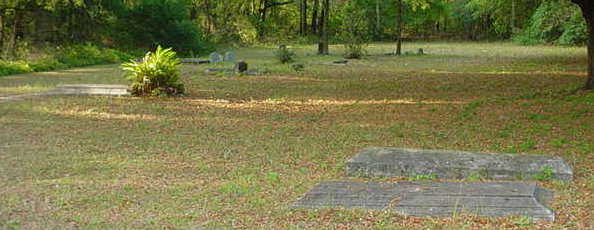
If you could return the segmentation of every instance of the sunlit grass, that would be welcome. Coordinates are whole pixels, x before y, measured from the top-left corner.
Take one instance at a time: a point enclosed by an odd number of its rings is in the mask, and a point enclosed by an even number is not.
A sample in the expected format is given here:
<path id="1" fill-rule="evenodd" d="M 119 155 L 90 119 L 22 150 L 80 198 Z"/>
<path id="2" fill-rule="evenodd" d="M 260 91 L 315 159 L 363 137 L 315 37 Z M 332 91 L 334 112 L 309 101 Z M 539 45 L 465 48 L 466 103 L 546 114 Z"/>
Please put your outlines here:
<path id="1" fill-rule="evenodd" d="M 186 97 L 167 99 L 143 99 L 111 97 L 44 97 L 16 102 L 0 102 L 0 224 L 3 228 L 40 229 L 80 228 L 85 229 L 224 229 L 237 228 L 260 229 L 485 229 L 517 227 L 518 218 L 484 219 L 468 216 L 444 219 L 402 217 L 392 213 L 329 209 L 317 211 L 290 210 L 286 207 L 320 181 L 342 178 L 344 161 L 361 149 L 370 146 L 383 146 L 540 154 L 565 157 L 575 168 L 576 175 L 573 183 L 538 182 L 557 192 L 553 207 L 557 215 L 557 222 L 528 224 L 528 228 L 567 228 L 588 229 L 593 221 L 594 192 L 594 94 L 574 91 L 585 81 L 585 48 L 523 47 L 503 43 L 405 43 L 405 50 L 425 49 L 426 56 L 392 57 L 380 55 L 393 49 L 392 44 L 372 44 L 366 57 L 343 66 L 332 65 L 331 61 L 343 59 L 339 53 L 328 56 L 304 55 L 315 51 L 315 46 L 297 46 L 298 62 L 304 63 L 305 71 L 297 72 L 273 59 L 273 47 L 237 49 L 238 59 L 247 61 L 251 68 L 269 68 L 271 72 L 263 76 L 207 75 L 203 71 L 214 66 L 183 65 L 182 78 L 190 94 Z M 0 94 L 7 95 L 36 92 L 64 83 L 125 83 L 121 73 L 112 65 L 45 73 L 0 77 Z M 331 50 L 340 51 L 343 47 L 333 46 Z"/>

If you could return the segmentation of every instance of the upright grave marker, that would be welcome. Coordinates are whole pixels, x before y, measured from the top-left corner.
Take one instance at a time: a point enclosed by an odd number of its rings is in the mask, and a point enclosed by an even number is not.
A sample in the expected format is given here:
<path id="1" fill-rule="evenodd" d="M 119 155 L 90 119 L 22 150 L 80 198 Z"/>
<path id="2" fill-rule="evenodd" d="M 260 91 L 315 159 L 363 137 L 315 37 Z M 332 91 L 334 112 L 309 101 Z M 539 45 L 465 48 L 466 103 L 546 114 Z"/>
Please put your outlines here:
<path id="1" fill-rule="evenodd" d="M 222 55 L 216 52 L 212 52 L 214 53 L 210 53 L 209 56 L 210 63 L 213 63 L 214 64 L 222 62 L 223 57 L 222 56 Z"/>
<path id="2" fill-rule="evenodd" d="M 236 60 L 235 54 L 233 52 L 229 51 L 225 53 L 224 57 L 224 61 L 227 63 L 234 63 Z"/>

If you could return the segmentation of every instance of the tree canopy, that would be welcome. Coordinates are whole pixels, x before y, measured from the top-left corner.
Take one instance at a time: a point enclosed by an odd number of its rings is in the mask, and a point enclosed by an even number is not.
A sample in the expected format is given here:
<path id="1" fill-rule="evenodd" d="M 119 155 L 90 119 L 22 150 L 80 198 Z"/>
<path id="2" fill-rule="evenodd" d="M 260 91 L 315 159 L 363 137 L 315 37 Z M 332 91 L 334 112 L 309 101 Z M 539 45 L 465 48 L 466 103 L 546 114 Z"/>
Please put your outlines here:
<path id="1" fill-rule="evenodd" d="M 524 43 L 542 43 L 566 45 L 583 45 L 589 42 L 588 25 L 593 24 L 583 18 L 592 18 L 592 2 L 584 0 L 332 0 L 121 0 L 5 0 L 0 3 L 0 58 L 5 59 L 19 58 L 19 51 L 31 45 L 48 44 L 83 43 L 87 42 L 119 49 L 152 49 L 158 45 L 171 47 L 179 53 L 187 55 L 205 54 L 212 44 L 248 45 L 258 43 L 284 43 L 292 41 L 320 42 L 320 53 L 327 53 L 327 44 L 344 36 L 344 30 L 359 30 L 374 41 L 389 41 L 432 38 L 478 40 L 497 40 L 510 39 Z M 357 22 L 357 27 L 348 26 Z"/>

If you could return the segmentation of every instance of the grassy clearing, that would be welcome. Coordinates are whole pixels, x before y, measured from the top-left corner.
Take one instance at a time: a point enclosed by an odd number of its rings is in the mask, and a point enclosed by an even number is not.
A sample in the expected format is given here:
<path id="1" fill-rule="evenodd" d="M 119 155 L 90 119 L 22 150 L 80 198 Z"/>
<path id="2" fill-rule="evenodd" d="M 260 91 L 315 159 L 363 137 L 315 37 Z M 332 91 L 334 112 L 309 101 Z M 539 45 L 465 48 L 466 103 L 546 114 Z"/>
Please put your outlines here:
<path id="1" fill-rule="evenodd" d="M 415 43 L 406 45 L 408 49 L 425 48 L 426 56 L 392 57 L 378 55 L 392 49 L 391 44 L 373 44 L 367 57 L 344 66 L 331 66 L 330 61 L 341 59 L 339 55 L 321 57 L 304 55 L 315 50 L 313 46 L 293 47 L 299 55 L 298 61 L 305 64 L 305 72 L 293 72 L 288 65 L 278 65 L 272 58 L 272 48 L 263 47 L 238 50 L 236 56 L 249 62 L 251 68 L 269 68 L 272 73 L 262 76 L 227 76 L 202 74 L 206 66 L 185 65 L 182 70 L 189 97 L 174 99 L 151 99 L 84 97 L 52 97 L 0 104 L 0 210 L 0 226 L 9 229 L 60 229 L 71 228 L 94 229 L 124 228 L 143 229 L 171 228 L 176 229 L 355 229 L 464 228 L 468 229 L 517 228 L 593 228 L 594 184 L 594 95 L 573 92 L 585 79 L 585 48 L 525 47 L 495 43 Z M 482 219 L 467 216 L 443 219 L 401 217 L 390 213 L 352 210 L 295 211 L 285 208 L 319 181 L 341 178 L 343 162 L 358 150 L 372 145 L 418 148 L 454 149 L 473 151 L 530 153 L 565 157 L 575 166 L 576 178 L 573 184 L 540 182 L 557 192 L 553 207 L 559 219 L 553 223 L 526 223 L 524 218 Z M 35 92 L 63 83 L 124 83 L 116 66 L 100 66 L 73 70 L 4 77 L 0 78 L 0 95 Z M 337 52 L 342 47 L 330 47 Z"/>

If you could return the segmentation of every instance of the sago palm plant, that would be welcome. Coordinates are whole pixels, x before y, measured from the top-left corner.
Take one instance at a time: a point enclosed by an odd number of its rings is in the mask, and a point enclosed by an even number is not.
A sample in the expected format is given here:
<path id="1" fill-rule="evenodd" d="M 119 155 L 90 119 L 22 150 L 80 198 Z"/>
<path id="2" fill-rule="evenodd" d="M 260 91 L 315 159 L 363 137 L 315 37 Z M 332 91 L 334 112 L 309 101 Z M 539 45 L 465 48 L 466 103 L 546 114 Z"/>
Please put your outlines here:
<path id="1" fill-rule="evenodd" d="M 152 95 L 156 96 L 182 94 L 184 90 L 183 84 L 179 83 L 178 80 L 180 60 L 176 57 L 176 53 L 170 48 L 164 49 L 160 46 L 158 46 L 155 52 L 147 52 L 141 60 L 130 60 L 130 62 L 122 64 L 121 69 L 127 73 L 127 78 L 131 83 L 129 90 L 132 95 L 140 96 L 143 95 Z"/>

